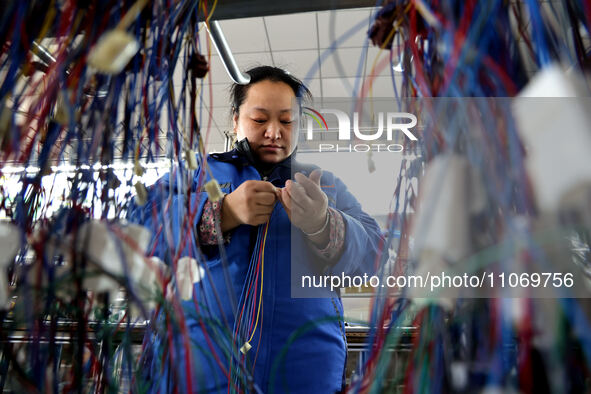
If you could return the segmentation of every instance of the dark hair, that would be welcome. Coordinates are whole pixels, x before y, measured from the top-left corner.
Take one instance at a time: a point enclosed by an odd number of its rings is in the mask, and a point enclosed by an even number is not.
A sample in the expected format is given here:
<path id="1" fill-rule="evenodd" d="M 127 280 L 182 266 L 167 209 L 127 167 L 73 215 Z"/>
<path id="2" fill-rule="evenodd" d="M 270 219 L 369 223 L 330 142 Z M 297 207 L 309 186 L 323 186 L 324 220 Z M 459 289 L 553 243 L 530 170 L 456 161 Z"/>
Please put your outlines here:
<path id="1" fill-rule="evenodd" d="M 280 68 L 271 66 L 257 66 L 245 72 L 250 76 L 250 81 L 247 85 L 233 84 L 230 90 L 230 97 L 232 105 L 232 114 L 238 113 L 240 107 L 246 98 L 247 93 L 249 88 L 255 83 L 267 80 L 274 82 L 283 82 L 290 86 L 294 93 L 295 97 L 300 98 L 305 101 L 308 101 L 312 99 L 312 95 L 309 89 L 304 85 L 302 81 Z"/>

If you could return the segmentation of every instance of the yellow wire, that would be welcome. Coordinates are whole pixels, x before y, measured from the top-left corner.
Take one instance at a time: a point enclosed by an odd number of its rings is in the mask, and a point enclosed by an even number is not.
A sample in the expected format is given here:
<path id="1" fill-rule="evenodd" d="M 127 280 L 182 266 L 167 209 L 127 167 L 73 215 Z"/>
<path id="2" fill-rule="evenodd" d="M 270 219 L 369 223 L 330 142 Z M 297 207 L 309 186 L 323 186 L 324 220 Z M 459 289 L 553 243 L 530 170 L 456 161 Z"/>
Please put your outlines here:
<path id="1" fill-rule="evenodd" d="M 214 2 L 211 11 L 210 11 L 208 16 L 206 20 L 206 23 L 209 23 L 209 21 L 211 18 L 216 8 L 218 1 L 219 0 L 214 0 Z"/>
<path id="2" fill-rule="evenodd" d="M 209 29 L 209 22 L 216 8 L 218 1 L 219 0 L 214 0 L 213 6 L 212 7 L 207 17 L 204 22 L 205 22 L 205 24 Z M 203 2 L 201 1 L 200 0 L 198 7 L 198 8 L 203 10 L 204 12 L 205 10 L 205 6 Z M 201 26 L 198 30 L 198 32 L 200 32 L 202 28 Z"/>
<path id="3" fill-rule="evenodd" d="M 265 232 L 263 242 L 261 260 L 262 258 L 261 267 L 261 282 L 259 300 L 257 310 L 257 314 L 255 322 L 255 325 L 250 337 L 247 342 L 248 344 L 252 340 L 256 331 L 259 319 L 260 312 L 262 303 L 262 299 L 264 272 L 264 256 L 266 240 L 269 225 L 269 221 L 266 222 Z"/>
<path id="4" fill-rule="evenodd" d="M 55 17 L 56 13 L 54 6 L 55 0 L 52 0 L 50 7 L 38 36 L 38 40 L 40 41 L 46 36 L 53 21 Z"/>
<path id="5" fill-rule="evenodd" d="M 435 28 L 439 28 L 441 24 L 440 23 L 436 16 L 435 16 L 424 2 L 423 0 L 414 0 L 414 3 L 415 7 L 428 24 Z"/>

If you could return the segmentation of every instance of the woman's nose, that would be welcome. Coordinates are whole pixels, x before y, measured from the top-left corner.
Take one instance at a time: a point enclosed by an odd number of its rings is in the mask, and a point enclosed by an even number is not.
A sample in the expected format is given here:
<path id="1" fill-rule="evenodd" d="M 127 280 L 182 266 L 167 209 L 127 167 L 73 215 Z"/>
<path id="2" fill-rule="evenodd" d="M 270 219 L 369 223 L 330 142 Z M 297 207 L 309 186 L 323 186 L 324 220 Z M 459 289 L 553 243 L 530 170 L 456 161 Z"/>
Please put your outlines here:
<path id="1" fill-rule="evenodd" d="M 270 122 L 265 132 L 265 137 L 268 138 L 275 140 L 280 139 L 281 137 L 282 130 L 281 129 L 281 124 L 278 122 Z"/>

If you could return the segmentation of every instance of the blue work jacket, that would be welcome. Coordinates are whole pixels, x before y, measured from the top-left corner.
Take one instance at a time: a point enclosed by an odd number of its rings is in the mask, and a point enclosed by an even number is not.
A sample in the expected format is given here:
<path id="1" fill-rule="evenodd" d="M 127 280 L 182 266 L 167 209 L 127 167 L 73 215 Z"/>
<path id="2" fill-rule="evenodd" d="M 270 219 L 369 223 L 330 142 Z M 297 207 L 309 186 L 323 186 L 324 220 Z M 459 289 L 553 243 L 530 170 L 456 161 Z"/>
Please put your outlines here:
<path id="1" fill-rule="evenodd" d="M 234 336 L 237 313 L 241 310 L 241 296 L 249 284 L 245 282 L 256 240 L 262 226 L 241 225 L 230 232 L 230 239 L 223 247 L 198 245 L 197 227 L 207 195 L 203 188 L 196 190 L 202 171 L 196 170 L 185 188 L 174 186 L 182 183 L 165 176 L 150 188 L 147 205 L 130 209 L 130 219 L 149 228 L 154 235 L 150 250 L 169 265 L 178 257 L 193 256 L 204 266 L 207 275 L 194 286 L 193 300 L 180 302 L 183 311 L 163 305 L 153 322 L 152 332 L 146 336 L 142 358 L 143 378 L 152 392 L 226 392 L 230 382 L 230 391 L 290 393 L 335 393 L 343 389 L 347 348 L 341 299 L 338 294 L 327 289 L 301 289 L 301 275 L 358 275 L 373 272 L 382 240 L 378 224 L 362 210 L 360 205 L 341 180 L 328 172 L 323 172 L 320 185 L 328 197 L 329 205 L 341 213 L 345 224 L 345 244 L 338 261 L 328 264 L 310 245 L 301 231 L 292 226 L 282 205 L 278 201 L 270 218 L 264 249 L 264 265 L 262 299 L 256 331 L 250 343 L 252 347 L 245 355 L 239 352 L 245 340 Z M 213 175 L 225 193 L 230 193 L 246 180 L 262 180 L 261 175 L 247 156 L 237 150 L 208 156 L 210 172 L 205 170 L 202 185 Z M 264 179 L 282 188 L 292 175 L 292 168 L 307 175 L 316 167 L 299 164 L 290 158 L 275 166 Z M 189 177 L 175 173 L 172 178 Z M 236 366 L 239 357 L 243 367 Z"/>

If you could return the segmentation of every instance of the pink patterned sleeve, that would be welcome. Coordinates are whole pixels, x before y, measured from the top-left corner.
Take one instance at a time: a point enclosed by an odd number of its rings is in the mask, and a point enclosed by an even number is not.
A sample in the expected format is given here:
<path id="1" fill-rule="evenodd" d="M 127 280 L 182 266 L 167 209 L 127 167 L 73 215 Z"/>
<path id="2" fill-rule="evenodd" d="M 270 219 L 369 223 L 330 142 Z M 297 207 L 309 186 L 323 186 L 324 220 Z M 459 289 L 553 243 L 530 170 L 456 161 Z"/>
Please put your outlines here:
<path id="1" fill-rule="evenodd" d="M 216 219 L 221 221 L 221 212 L 223 199 L 217 202 L 212 202 L 208 199 L 203 208 L 202 215 L 198 225 L 198 236 L 200 244 L 205 245 L 214 245 L 218 244 L 218 234 L 215 223 Z M 228 244 L 230 237 L 229 233 L 224 236 L 224 242 Z"/>
<path id="2" fill-rule="evenodd" d="M 343 248 L 345 236 L 345 226 L 344 221 L 340 213 L 336 210 L 328 207 L 330 235 L 328 244 L 324 248 L 320 249 L 313 246 L 319 254 L 328 260 L 333 260 L 339 255 Z"/>

